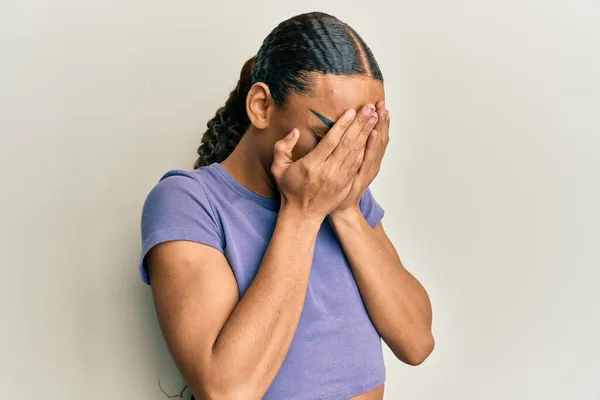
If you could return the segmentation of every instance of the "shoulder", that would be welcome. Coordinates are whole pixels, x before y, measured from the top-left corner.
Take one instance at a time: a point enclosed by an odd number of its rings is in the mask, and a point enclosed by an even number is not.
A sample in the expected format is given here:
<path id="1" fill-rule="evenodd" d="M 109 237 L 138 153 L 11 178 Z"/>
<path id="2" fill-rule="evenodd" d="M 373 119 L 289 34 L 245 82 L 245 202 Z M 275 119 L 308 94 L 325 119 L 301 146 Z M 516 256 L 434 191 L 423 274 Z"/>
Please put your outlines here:
<path id="1" fill-rule="evenodd" d="M 184 189 L 197 190 L 202 189 L 202 186 L 207 184 L 206 179 L 206 172 L 202 169 L 192 171 L 180 170 L 172 170 L 165 173 L 159 180 L 153 190 L 159 189 Z"/>
<path id="2" fill-rule="evenodd" d="M 220 224 L 206 194 L 205 186 L 210 183 L 206 181 L 202 171 L 197 170 L 193 171 L 174 170 L 167 172 L 151 190 L 144 203 L 141 219 L 142 253 L 140 261 L 140 274 L 145 283 L 149 282 L 148 274 L 144 262 L 145 257 L 151 249 L 161 243 L 172 241 L 189 241 L 204 244 L 217 249 L 223 252 L 224 244 Z"/>
<path id="3" fill-rule="evenodd" d="M 158 205 L 170 202 L 174 202 L 186 200 L 190 201 L 193 200 L 204 203 L 208 201 L 206 194 L 206 189 L 210 186 L 210 182 L 206 178 L 206 172 L 201 170 L 188 171 L 182 170 L 171 170 L 163 175 L 155 186 L 150 191 L 145 202 L 145 207 L 156 204 Z"/>
<path id="4" fill-rule="evenodd" d="M 198 170 L 191 171 L 177 170 L 172 170 L 163 175 L 157 184 L 151 189 L 144 203 L 142 217 L 143 226 L 152 225 L 158 223 L 165 225 L 173 223 L 178 220 L 185 220 L 187 224 L 202 219 L 216 220 L 206 189 L 212 184 L 206 178 L 204 171 Z"/>

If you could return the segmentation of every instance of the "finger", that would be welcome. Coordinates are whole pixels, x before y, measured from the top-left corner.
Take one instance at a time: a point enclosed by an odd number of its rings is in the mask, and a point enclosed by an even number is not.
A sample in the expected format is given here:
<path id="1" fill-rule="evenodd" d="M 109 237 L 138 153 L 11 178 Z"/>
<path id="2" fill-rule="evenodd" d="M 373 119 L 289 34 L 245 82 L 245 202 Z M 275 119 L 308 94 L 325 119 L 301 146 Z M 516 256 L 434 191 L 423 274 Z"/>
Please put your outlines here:
<path id="1" fill-rule="evenodd" d="M 299 139 L 299 131 L 295 127 L 291 132 L 282 139 L 276 142 L 274 146 L 274 157 L 272 167 L 271 169 L 274 176 L 278 177 L 293 163 L 292 156 L 293 150 Z"/>
<path id="2" fill-rule="evenodd" d="M 379 101 L 376 106 L 377 107 L 378 121 L 375 127 L 376 130 L 381 133 L 383 132 L 385 124 L 385 116 L 387 112 L 386 108 L 386 105 L 384 101 Z"/>
<path id="3" fill-rule="evenodd" d="M 373 130 L 370 135 L 366 146 L 364 159 L 357 174 L 363 175 L 367 173 L 375 166 L 380 162 L 381 154 L 380 150 L 381 146 L 380 138 L 381 134 L 376 130 Z"/>
<path id="4" fill-rule="evenodd" d="M 384 151 L 389 141 L 389 136 L 390 116 L 389 111 L 387 108 L 387 104 L 383 101 L 377 102 L 377 110 L 379 117 L 379 119 L 374 129 L 378 131 L 379 135 L 379 140 L 383 146 L 379 151 Z"/>
<path id="5" fill-rule="evenodd" d="M 352 177 L 356 176 L 362 165 L 364 161 L 366 152 L 366 148 L 364 148 L 354 162 L 348 171 L 348 175 Z"/>
<path id="6" fill-rule="evenodd" d="M 332 163 L 341 166 L 345 163 L 347 156 L 351 153 L 350 162 L 353 162 L 357 155 L 362 150 L 371 131 L 375 125 L 377 118 L 375 107 L 371 104 L 366 104 L 360 111 L 341 139 L 338 145 L 329 157 Z"/>
<path id="7" fill-rule="evenodd" d="M 380 140 L 383 145 L 385 151 L 385 148 L 389 142 L 389 137 L 390 117 L 389 110 L 386 110 L 383 117 L 384 120 L 382 125 L 382 129 L 377 131 L 381 134 Z"/>
<path id="8" fill-rule="evenodd" d="M 364 151 L 367 141 L 376 123 L 378 118 L 376 113 L 374 112 L 367 123 L 363 125 L 360 131 L 358 136 L 351 145 L 350 151 L 347 153 L 345 158 L 340 166 L 340 171 L 347 171 L 352 165 L 356 159 L 360 152 Z M 339 147 L 345 148 L 345 146 L 341 143 Z M 338 154 L 342 154 L 341 150 Z"/>
<path id="9" fill-rule="evenodd" d="M 355 118 L 357 112 L 353 109 L 349 109 L 338 119 L 334 125 L 320 141 L 312 151 L 305 157 L 308 161 L 321 162 L 325 161 L 330 154 L 335 150 L 344 134 Z"/>

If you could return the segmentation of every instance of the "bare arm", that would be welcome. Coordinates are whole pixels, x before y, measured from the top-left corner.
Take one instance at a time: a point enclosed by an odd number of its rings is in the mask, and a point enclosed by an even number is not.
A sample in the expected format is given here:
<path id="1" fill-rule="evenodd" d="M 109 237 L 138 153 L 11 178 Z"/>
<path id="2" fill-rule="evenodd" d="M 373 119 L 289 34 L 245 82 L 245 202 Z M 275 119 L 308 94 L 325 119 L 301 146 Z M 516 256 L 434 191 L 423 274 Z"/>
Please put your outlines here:
<path id="1" fill-rule="evenodd" d="M 239 302 L 237 285 L 231 269 L 222 253 L 207 246 L 190 242 L 170 242 L 159 245 L 151 253 L 148 263 L 156 309 L 162 329 L 172 353 L 192 390 L 199 398 L 214 399 L 244 399 L 261 398 L 269 387 L 283 361 L 291 343 L 301 314 L 307 287 L 315 242 L 320 223 L 284 210 L 280 214 L 274 233 L 255 279 Z"/>
<path id="2" fill-rule="evenodd" d="M 411 365 L 417 365 L 423 362 L 433 350 L 434 340 L 431 332 L 432 314 L 430 300 L 423 286 L 404 268 L 394 247 L 384 231 L 381 223 L 374 229 L 366 222 L 360 210 L 357 208 L 332 216 L 331 222 L 344 249 L 371 320 L 386 343 L 400 360 Z"/>
<path id="3" fill-rule="evenodd" d="M 389 114 L 382 100 L 376 105 L 379 119 L 367 143 L 364 160 L 358 172 L 349 195 L 330 216 L 330 220 L 346 254 L 364 302 L 372 321 L 382 337 L 398 358 L 408 364 L 417 365 L 423 362 L 433 350 L 434 340 L 431 332 L 432 312 L 429 297 L 420 283 L 404 268 L 394 247 L 380 224 L 373 229 L 364 218 L 359 207 L 360 198 L 378 173 L 385 150 L 389 141 Z"/>

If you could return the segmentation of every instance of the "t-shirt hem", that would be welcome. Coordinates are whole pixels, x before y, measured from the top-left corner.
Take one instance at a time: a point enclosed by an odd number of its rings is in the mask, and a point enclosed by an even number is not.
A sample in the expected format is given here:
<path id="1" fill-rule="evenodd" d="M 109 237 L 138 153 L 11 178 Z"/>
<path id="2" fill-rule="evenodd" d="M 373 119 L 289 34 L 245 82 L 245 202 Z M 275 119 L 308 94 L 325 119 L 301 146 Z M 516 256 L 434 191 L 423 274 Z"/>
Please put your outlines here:
<path id="1" fill-rule="evenodd" d="M 355 396 L 366 393 L 384 384 L 386 379 L 385 375 L 377 379 L 343 391 L 332 394 L 322 396 L 315 398 L 318 400 L 346 400 Z"/>

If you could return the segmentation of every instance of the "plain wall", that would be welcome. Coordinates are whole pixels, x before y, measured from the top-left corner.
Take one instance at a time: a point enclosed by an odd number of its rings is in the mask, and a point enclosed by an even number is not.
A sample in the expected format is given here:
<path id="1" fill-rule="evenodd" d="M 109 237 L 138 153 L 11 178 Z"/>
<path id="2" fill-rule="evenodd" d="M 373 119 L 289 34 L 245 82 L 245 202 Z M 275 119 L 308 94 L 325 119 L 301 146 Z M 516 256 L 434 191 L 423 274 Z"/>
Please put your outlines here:
<path id="1" fill-rule="evenodd" d="M 257 51 L 263 38 L 278 22 L 301 12 L 320 10 L 333 13 L 353 26 L 371 46 L 383 70 L 392 118 L 391 142 L 380 174 L 372 189 L 387 212 L 383 223 L 406 266 L 424 283 L 433 301 L 437 350 L 420 368 L 406 367 L 386 352 L 388 374 L 386 400 L 600 399 L 600 293 L 597 288 L 600 277 L 600 4 L 597 0 L 563 1 L 395 1 L 364 3 L 347 1 L 249 2 L 20 0 L 0 5 L 0 246 L 1 274 L 0 399 L 165 399 L 158 386 L 158 378 L 170 394 L 177 394 L 184 384 L 168 354 L 155 317 L 150 291 L 138 278 L 139 216 L 145 195 L 167 169 L 191 167 L 205 124 L 233 88 L 243 62 Z"/>

